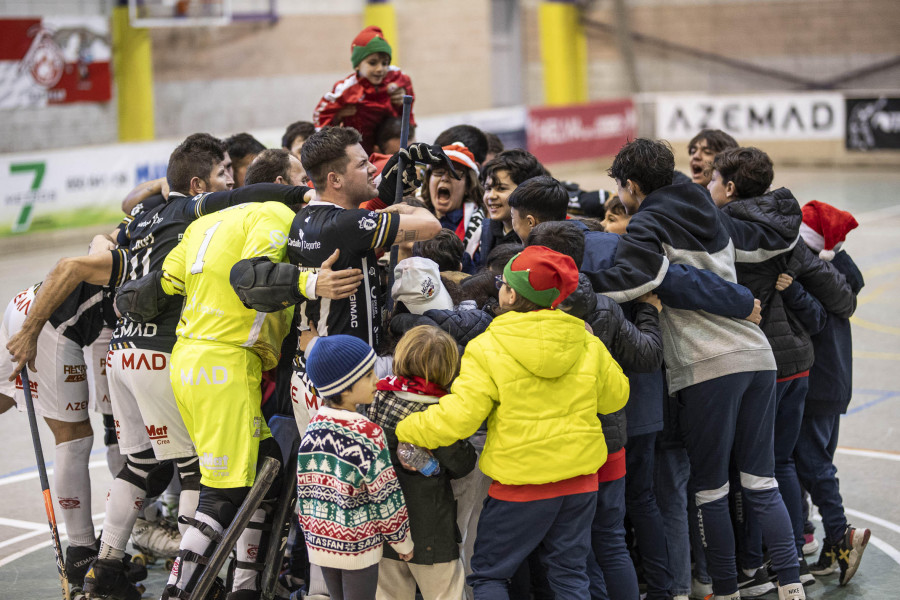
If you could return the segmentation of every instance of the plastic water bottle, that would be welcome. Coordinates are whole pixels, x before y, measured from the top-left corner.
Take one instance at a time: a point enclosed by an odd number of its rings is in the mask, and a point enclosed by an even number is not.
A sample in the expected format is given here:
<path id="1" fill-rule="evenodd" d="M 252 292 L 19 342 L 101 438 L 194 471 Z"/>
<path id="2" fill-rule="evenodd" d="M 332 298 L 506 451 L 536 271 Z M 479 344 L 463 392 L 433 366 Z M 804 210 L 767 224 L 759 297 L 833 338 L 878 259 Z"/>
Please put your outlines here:
<path id="1" fill-rule="evenodd" d="M 425 476 L 434 476 L 440 474 L 440 465 L 436 459 L 422 448 L 409 443 L 399 443 L 397 453 L 402 462 L 412 467 Z"/>

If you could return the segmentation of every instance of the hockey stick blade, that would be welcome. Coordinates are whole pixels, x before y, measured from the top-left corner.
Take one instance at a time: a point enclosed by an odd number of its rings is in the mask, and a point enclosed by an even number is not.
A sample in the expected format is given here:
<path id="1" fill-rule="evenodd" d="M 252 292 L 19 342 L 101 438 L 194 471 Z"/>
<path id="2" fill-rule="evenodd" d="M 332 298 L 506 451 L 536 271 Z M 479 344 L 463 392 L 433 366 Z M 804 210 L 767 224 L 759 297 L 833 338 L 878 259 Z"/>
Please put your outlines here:
<path id="1" fill-rule="evenodd" d="M 26 404 L 34 450 L 37 464 L 47 518 L 55 553 L 57 571 L 58 571 L 64 599 L 71 600 L 71 594 L 64 564 L 64 558 L 59 537 L 53 502 L 51 493 L 38 429 L 36 416 L 27 368 L 26 366 L 20 373 Z"/>
<path id="2" fill-rule="evenodd" d="M 228 528 L 223 532 L 222 539 L 209 560 L 193 591 L 189 595 L 190 600 L 204 600 L 211 588 L 219 572 L 230 554 L 238 539 L 245 529 L 277 476 L 281 465 L 280 461 L 271 457 L 266 457 L 246 498 Z"/>

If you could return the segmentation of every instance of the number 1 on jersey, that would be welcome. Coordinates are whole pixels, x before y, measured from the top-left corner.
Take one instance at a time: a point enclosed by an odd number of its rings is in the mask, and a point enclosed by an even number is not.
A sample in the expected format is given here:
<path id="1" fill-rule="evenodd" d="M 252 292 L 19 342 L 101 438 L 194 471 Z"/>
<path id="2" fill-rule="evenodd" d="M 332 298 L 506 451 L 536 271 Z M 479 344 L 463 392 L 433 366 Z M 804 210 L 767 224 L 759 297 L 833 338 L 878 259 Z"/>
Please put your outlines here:
<path id="1" fill-rule="evenodd" d="M 218 221 L 206 231 L 204 239 L 197 253 L 195 261 L 191 267 L 191 274 L 198 274 L 202 273 L 204 265 L 204 256 L 215 232 L 222 222 L 223 221 Z"/>

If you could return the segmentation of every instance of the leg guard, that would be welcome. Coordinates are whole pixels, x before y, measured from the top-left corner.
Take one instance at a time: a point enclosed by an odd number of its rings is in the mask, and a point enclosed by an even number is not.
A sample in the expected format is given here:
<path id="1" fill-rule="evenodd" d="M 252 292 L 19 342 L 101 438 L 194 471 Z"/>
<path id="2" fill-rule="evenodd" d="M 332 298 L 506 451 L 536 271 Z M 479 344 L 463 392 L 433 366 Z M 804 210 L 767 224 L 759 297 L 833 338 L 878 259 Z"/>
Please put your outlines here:
<path id="1" fill-rule="evenodd" d="M 148 495 L 148 477 L 151 471 L 157 469 L 160 463 L 156 460 L 150 448 L 127 457 L 126 464 L 114 481 L 107 499 L 106 516 L 104 520 L 100 558 L 122 558 L 127 543 L 139 513 Z"/>
<path id="2" fill-rule="evenodd" d="M 197 579 L 209 561 L 210 556 L 221 541 L 222 526 L 213 518 L 203 513 L 197 513 L 196 518 L 180 516 L 179 521 L 188 526 L 187 532 L 183 536 L 179 555 L 176 559 L 163 593 L 161 599 L 189 598 Z"/>
<path id="3" fill-rule="evenodd" d="M 58 444 L 55 451 L 56 467 L 54 473 L 57 498 L 62 514 L 70 544 L 76 546 L 94 546 L 96 539 L 91 514 L 91 486 L 88 465 L 93 439 L 93 435 Z"/>
<path id="4" fill-rule="evenodd" d="M 178 479 L 180 483 L 181 489 L 178 502 L 178 514 L 179 518 L 183 516 L 191 518 L 195 516 L 199 501 L 200 480 L 199 461 L 198 456 L 194 456 L 175 460 L 178 473 Z M 179 520 L 179 529 L 183 536 L 188 528 Z"/>

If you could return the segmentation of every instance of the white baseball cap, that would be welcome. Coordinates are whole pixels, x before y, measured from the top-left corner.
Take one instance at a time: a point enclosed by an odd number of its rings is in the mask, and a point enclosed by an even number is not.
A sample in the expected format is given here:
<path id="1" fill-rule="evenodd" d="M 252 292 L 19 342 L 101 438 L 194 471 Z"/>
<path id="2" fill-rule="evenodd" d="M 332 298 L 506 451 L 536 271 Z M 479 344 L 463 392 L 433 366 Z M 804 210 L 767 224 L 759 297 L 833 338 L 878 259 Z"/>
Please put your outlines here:
<path id="1" fill-rule="evenodd" d="M 439 267 L 434 261 L 423 257 L 411 257 L 398 262 L 394 270 L 395 281 L 391 291 L 394 302 L 402 302 L 411 313 L 420 315 L 430 309 L 453 309 L 452 299 L 441 281 Z"/>

